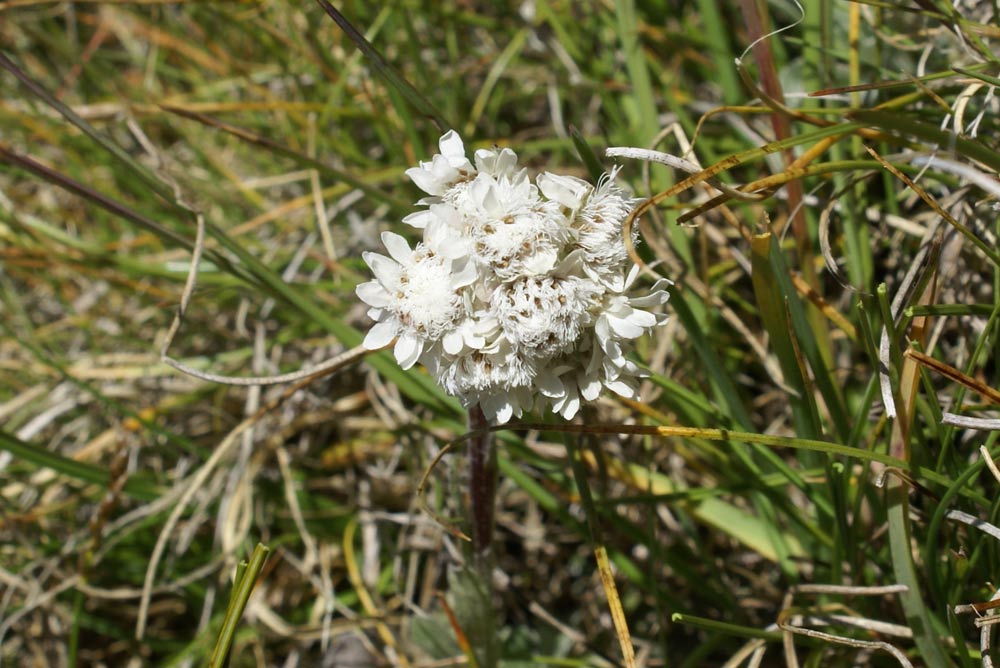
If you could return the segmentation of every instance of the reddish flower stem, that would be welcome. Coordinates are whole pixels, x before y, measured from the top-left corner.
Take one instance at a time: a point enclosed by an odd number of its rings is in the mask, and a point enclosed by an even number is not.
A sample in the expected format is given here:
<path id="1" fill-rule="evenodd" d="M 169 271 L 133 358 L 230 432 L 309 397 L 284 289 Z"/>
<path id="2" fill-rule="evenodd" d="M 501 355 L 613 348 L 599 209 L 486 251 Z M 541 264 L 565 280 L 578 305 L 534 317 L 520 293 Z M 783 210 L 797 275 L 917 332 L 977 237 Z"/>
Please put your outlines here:
<path id="1" fill-rule="evenodd" d="M 470 508 L 472 523 L 472 545 L 477 565 L 483 566 L 487 564 L 493 538 L 494 513 L 497 478 L 496 454 L 493 448 L 492 434 L 486 430 L 490 425 L 478 404 L 468 410 L 468 427 L 471 432 L 480 432 L 470 438 L 468 447 Z"/>

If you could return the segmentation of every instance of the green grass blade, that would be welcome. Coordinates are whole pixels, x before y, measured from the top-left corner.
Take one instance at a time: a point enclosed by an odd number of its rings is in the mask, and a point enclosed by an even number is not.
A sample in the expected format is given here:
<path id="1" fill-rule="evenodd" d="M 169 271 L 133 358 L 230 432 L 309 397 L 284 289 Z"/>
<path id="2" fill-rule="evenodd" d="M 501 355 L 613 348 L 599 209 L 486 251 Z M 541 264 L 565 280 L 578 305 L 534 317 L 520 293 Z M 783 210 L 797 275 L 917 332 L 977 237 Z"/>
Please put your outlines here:
<path id="1" fill-rule="evenodd" d="M 817 334 L 814 330 L 801 299 L 791 282 L 788 269 L 776 240 L 773 236 L 770 240 L 771 248 L 769 258 L 772 268 L 772 276 L 785 300 L 788 316 L 803 356 L 813 370 L 813 379 L 828 411 L 837 437 L 845 441 L 850 435 L 850 426 L 842 393 L 834 378 L 833 371 L 819 346 L 817 339 L 826 333 Z"/>
<path id="2" fill-rule="evenodd" d="M 317 0 L 317 2 L 364 55 L 375 69 L 386 81 L 389 85 L 395 89 L 420 113 L 434 122 L 440 132 L 456 127 L 443 118 L 431 102 L 417 90 L 388 63 L 368 40 L 327 0 Z"/>
<path id="3" fill-rule="evenodd" d="M 619 0 L 615 4 L 617 22 L 616 27 L 624 56 L 628 75 L 627 80 L 632 89 L 632 95 L 622 102 L 630 120 L 633 143 L 643 147 L 649 144 L 659 131 L 658 111 L 644 49 L 639 39 L 640 23 L 634 0 Z"/>
<path id="4" fill-rule="evenodd" d="M 43 468 L 49 469 L 82 482 L 106 486 L 110 483 L 110 474 L 103 468 L 84 462 L 77 461 L 50 451 L 42 446 L 22 441 L 12 434 L 0 429 L 0 450 L 5 451 L 17 458 Z M 140 474 L 130 476 L 124 485 L 123 491 L 130 496 L 141 501 L 151 501 L 161 496 L 163 490 Z"/>
<path id="5" fill-rule="evenodd" d="M 796 433 L 817 439 L 822 433 L 817 409 L 799 362 L 800 344 L 792 339 L 798 334 L 790 322 L 790 300 L 795 297 L 782 292 L 783 284 L 777 278 L 771 256 L 772 252 L 781 252 L 772 243 L 772 234 L 756 235 L 751 243 L 752 282 L 757 305 L 764 328 L 768 332 L 770 347 L 779 361 L 784 381 L 792 391 L 788 393 L 788 400 L 791 407 Z"/>
<path id="6" fill-rule="evenodd" d="M 229 663 L 231 649 L 238 624 L 253 591 L 270 549 L 259 542 L 256 546 L 249 562 L 245 567 L 238 567 L 237 574 L 229 604 L 217 642 L 211 658 L 208 664 L 209 668 L 222 668 Z"/>
<path id="7" fill-rule="evenodd" d="M 606 172 L 599 158 L 576 127 L 570 125 L 569 133 L 577 152 L 586 168 L 592 182 L 596 184 L 601 177 Z"/>

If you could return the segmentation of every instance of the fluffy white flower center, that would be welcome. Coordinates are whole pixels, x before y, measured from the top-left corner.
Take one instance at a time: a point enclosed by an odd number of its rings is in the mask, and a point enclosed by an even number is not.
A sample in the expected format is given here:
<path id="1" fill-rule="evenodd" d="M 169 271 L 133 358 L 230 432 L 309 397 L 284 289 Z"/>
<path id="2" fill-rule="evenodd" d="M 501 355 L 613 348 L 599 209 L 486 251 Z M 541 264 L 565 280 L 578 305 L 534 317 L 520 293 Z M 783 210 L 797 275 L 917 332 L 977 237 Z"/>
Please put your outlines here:
<path id="1" fill-rule="evenodd" d="M 591 324 L 590 308 L 595 304 L 601 289 L 591 281 L 572 276 L 564 278 L 531 276 L 499 287 L 494 294 L 494 305 L 500 324 L 509 340 L 514 341 L 526 355 L 536 358 L 549 358 L 572 347 L 578 340 L 584 328 Z"/>
<path id="2" fill-rule="evenodd" d="M 424 339 L 436 340 L 452 327 L 461 316 L 462 298 L 453 287 L 451 262 L 420 244 L 414 252 L 412 264 L 402 267 L 395 284 L 385 286 L 394 293 L 396 300 L 392 307 L 403 325 L 411 328 Z"/>

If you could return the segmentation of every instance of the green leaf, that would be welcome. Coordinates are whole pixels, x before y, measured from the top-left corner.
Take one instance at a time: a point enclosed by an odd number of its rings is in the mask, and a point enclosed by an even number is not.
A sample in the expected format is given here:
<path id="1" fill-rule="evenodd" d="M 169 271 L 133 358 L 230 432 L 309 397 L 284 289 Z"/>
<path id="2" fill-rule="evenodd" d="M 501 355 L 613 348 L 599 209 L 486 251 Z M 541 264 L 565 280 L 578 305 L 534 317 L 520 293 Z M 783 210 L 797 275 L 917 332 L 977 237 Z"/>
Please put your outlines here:
<path id="1" fill-rule="evenodd" d="M 22 441 L 12 434 L 0 429 L 0 450 L 8 452 L 15 457 L 40 467 L 49 469 L 84 482 L 106 486 L 111 482 L 109 473 L 104 469 L 88 463 L 74 460 L 50 451 L 42 446 Z M 123 491 L 130 496 L 141 501 L 153 501 L 163 494 L 162 489 L 142 475 L 133 475 L 126 480 Z"/>
<path id="2" fill-rule="evenodd" d="M 368 40 L 335 8 L 326 0 L 316 1 L 337 24 L 365 56 L 378 73 L 383 77 L 388 84 L 399 92 L 417 111 L 431 120 L 435 123 L 439 131 L 443 132 L 455 126 L 443 118 L 433 105 L 388 63 Z"/>
<path id="3" fill-rule="evenodd" d="M 589 174 L 591 181 L 596 184 L 605 172 L 605 170 L 598 157 L 576 127 L 571 125 L 568 129 L 570 136 L 575 147 Z"/>

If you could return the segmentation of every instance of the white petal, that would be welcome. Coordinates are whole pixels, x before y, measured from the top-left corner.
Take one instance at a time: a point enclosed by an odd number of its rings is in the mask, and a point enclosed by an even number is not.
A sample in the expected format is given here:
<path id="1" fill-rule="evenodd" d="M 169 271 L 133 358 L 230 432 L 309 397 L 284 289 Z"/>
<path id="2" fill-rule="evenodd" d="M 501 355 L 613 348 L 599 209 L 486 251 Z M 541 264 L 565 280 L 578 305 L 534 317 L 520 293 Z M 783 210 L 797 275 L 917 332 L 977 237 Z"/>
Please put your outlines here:
<path id="1" fill-rule="evenodd" d="M 622 397 L 630 399 L 634 398 L 635 394 L 635 387 L 621 379 L 620 379 L 604 383 L 606 387 Z"/>
<path id="2" fill-rule="evenodd" d="M 594 401 L 599 395 L 602 387 L 602 383 L 594 377 L 581 377 L 578 379 L 580 392 L 584 399 L 588 401 Z"/>
<path id="3" fill-rule="evenodd" d="M 398 330 L 396 324 L 391 321 L 383 321 L 375 324 L 368 332 L 363 342 L 365 348 L 371 350 L 378 350 L 387 346 L 396 337 Z"/>
<path id="4" fill-rule="evenodd" d="M 548 249 L 542 252 L 537 252 L 525 259 L 523 263 L 523 270 L 526 275 L 530 275 L 537 276 L 549 273 L 555 266 L 558 259 L 558 253 L 556 249 Z"/>
<path id="5" fill-rule="evenodd" d="M 512 405 L 508 402 L 505 402 L 499 405 L 495 413 L 494 420 L 497 424 L 502 424 L 508 422 L 513 417 L 514 409 Z"/>
<path id="6" fill-rule="evenodd" d="M 411 368 L 419 358 L 423 348 L 422 341 L 412 335 L 404 334 L 399 337 L 394 348 L 394 355 L 401 368 L 405 370 Z"/>
<path id="7" fill-rule="evenodd" d="M 429 211 L 438 219 L 443 223 L 450 227 L 459 229 L 463 226 L 463 221 L 460 213 L 453 205 L 442 203 L 435 203 L 430 206 Z"/>
<path id="8" fill-rule="evenodd" d="M 628 339 L 634 339 L 640 337 L 645 331 L 643 327 L 635 323 L 632 317 L 627 318 L 621 318 L 613 316 L 608 316 L 608 323 L 613 331 L 617 334 L 619 338 Z"/>
<path id="9" fill-rule="evenodd" d="M 376 281 L 368 281 L 357 286 L 355 290 L 358 297 L 364 302 L 371 306 L 379 308 L 385 307 L 392 303 L 392 299 L 388 293 L 381 284 Z"/>
<path id="10" fill-rule="evenodd" d="M 470 285 L 475 282 L 478 276 L 478 275 L 474 261 L 468 260 L 459 273 L 453 275 L 452 280 L 452 287 L 456 289 Z"/>
<path id="11" fill-rule="evenodd" d="M 627 320 L 631 323 L 644 329 L 648 329 L 656 325 L 657 319 L 656 315 L 647 311 L 636 309 L 632 309 L 631 313 L 628 315 Z"/>
<path id="12" fill-rule="evenodd" d="M 669 300 L 669 293 L 663 291 L 661 292 L 652 292 L 649 294 L 644 296 L 631 298 L 629 302 L 633 307 L 646 308 L 663 304 Z"/>
<path id="13" fill-rule="evenodd" d="M 509 175 L 516 166 L 517 160 L 516 154 L 510 148 L 505 148 L 499 151 L 494 150 L 480 149 L 475 152 L 475 162 L 478 170 L 496 177 Z"/>
<path id="14" fill-rule="evenodd" d="M 410 260 L 412 253 L 406 240 L 400 235 L 387 231 L 382 233 L 381 238 L 391 257 L 401 264 L 407 264 Z"/>
<path id="15" fill-rule="evenodd" d="M 419 229 L 425 228 L 435 217 L 431 210 L 421 210 L 405 216 L 402 220 L 403 223 L 407 224 Z"/>
<path id="16" fill-rule="evenodd" d="M 546 371 L 540 371 L 534 380 L 540 394 L 552 398 L 556 398 L 565 397 L 567 390 L 562 381 L 555 375 Z"/>
<path id="17" fill-rule="evenodd" d="M 445 352 L 450 355 L 458 355 L 462 350 L 464 346 L 464 339 L 460 330 L 455 330 L 448 332 L 442 339 L 442 345 Z"/>
<path id="18" fill-rule="evenodd" d="M 567 420 L 571 420 L 575 416 L 579 409 L 581 404 L 579 397 L 574 395 L 564 404 L 560 412 L 563 418 Z"/>
<path id="19" fill-rule="evenodd" d="M 474 180 L 469 188 L 468 193 L 471 199 L 482 211 L 491 216 L 499 217 L 504 213 L 500 206 L 496 193 L 496 181 L 491 177 L 482 173 Z"/>
<path id="20" fill-rule="evenodd" d="M 659 279 L 652 287 L 648 295 L 643 296 L 630 299 L 630 304 L 634 306 L 643 307 L 647 307 L 664 304 L 668 302 L 670 295 L 666 288 L 674 283 L 666 279 Z"/>
<path id="21" fill-rule="evenodd" d="M 554 174 L 546 172 L 539 175 L 536 179 L 537 186 L 546 197 L 572 210 L 578 209 L 592 188 L 587 182 L 575 177 Z"/>
<path id="22" fill-rule="evenodd" d="M 608 321 L 608 315 L 600 316 L 595 324 L 594 332 L 601 347 L 604 348 L 606 341 L 611 338 L 611 333 Z"/>
<path id="23" fill-rule="evenodd" d="M 626 278 L 625 283 L 625 289 L 629 288 L 634 282 L 638 276 L 640 269 L 639 265 L 633 265 L 630 270 Z"/>
<path id="24" fill-rule="evenodd" d="M 494 168 L 495 175 L 502 175 L 510 173 L 517 166 L 517 157 L 514 151 L 508 148 L 504 148 L 500 152 L 497 158 Z"/>
<path id="25" fill-rule="evenodd" d="M 464 144 L 458 133 L 454 130 L 450 130 L 439 138 L 439 148 L 442 155 L 449 157 L 456 157 L 465 158 Z"/>
<path id="26" fill-rule="evenodd" d="M 495 168 L 497 157 L 497 151 L 486 149 L 477 149 L 474 154 L 475 163 L 477 170 L 491 175 L 495 175 Z"/>
<path id="27" fill-rule="evenodd" d="M 557 401 L 553 405 L 553 409 L 565 419 L 569 420 L 573 418 L 579 410 L 581 403 L 575 388 L 569 387 L 567 395 Z"/>
<path id="28" fill-rule="evenodd" d="M 431 195 L 442 195 L 446 189 L 446 184 L 432 172 L 420 167 L 407 169 L 405 173 L 414 183 L 418 188 Z"/>
<path id="29" fill-rule="evenodd" d="M 498 395 L 493 395 L 482 398 L 480 402 L 480 407 L 483 411 L 486 418 L 493 424 L 501 424 L 509 420 L 513 414 L 513 407 L 507 399 Z"/>
<path id="30" fill-rule="evenodd" d="M 365 261 L 371 269 L 377 280 L 384 285 L 388 283 L 393 283 L 399 278 L 400 268 L 399 264 L 391 259 L 380 254 L 369 252 L 362 254 Z"/>

